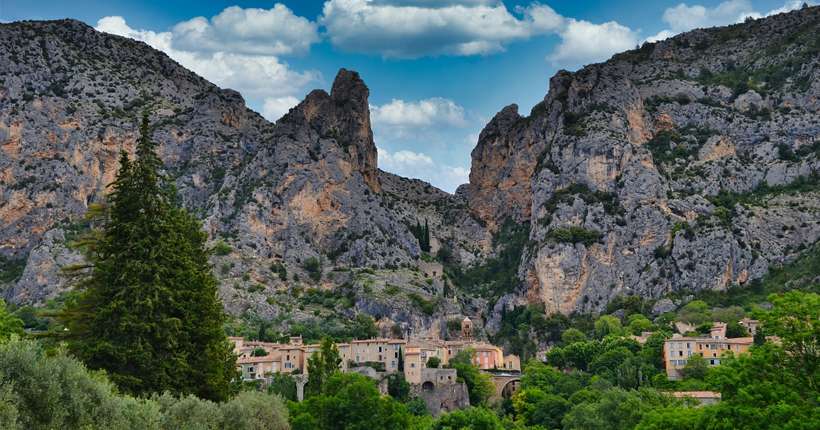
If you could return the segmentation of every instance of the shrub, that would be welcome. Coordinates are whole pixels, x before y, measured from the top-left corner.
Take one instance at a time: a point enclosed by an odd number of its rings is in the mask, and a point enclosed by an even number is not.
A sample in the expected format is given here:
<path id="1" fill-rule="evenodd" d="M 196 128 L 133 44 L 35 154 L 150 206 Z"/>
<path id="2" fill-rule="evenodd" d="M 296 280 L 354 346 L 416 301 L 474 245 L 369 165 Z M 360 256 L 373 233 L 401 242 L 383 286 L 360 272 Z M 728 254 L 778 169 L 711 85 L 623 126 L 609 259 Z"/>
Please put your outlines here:
<path id="1" fill-rule="evenodd" d="M 53 429 L 57 428 L 76 429 L 80 428 L 124 430 L 129 429 L 200 429 L 215 428 L 284 430 L 288 428 L 288 414 L 280 397 L 259 393 L 245 392 L 222 404 L 200 399 L 194 396 L 176 397 L 168 393 L 141 399 L 119 394 L 103 373 L 89 371 L 83 364 L 60 349 L 53 353 L 47 353 L 43 347 L 35 341 L 14 339 L 0 346 L 0 428 L 12 430 L 21 429 Z"/>
<path id="2" fill-rule="evenodd" d="M 560 243 L 582 243 L 587 246 L 589 246 L 601 240 L 602 236 L 600 232 L 575 226 L 564 228 L 557 228 L 550 231 L 547 235 L 547 237 Z"/>
<path id="3" fill-rule="evenodd" d="M 569 135 L 578 137 L 582 137 L 586 136 L 585 123 L 583 120 L 583 115 L 567 111 L 568 112 L 564 112 L 564 127 L 565 133 Z"/>
<path id="4" fill-rule="evenodd" d="M 64 350 L 58 350 L 54 356 L 47 356 L 46 351 L 36 342 L 13 339 L 0 346 L 0 396 L 4 397 L 2 409 L 3 416 L 0 420 L 6 429 L 91 428 L 125 429 L 130 428 L 159 428 L 156 408 L 147 401 L 115 395 L 115 388 L 102 374 L 89 372 L 82 363 L 66 354 Z"/>
<path id="5" fill-rule="evenodd" d="M 426 314 L 431 316 L 435 311 L 437 306 L 435 301 L 431 300 L 427 300 L 423 298 L 417 293 L 409 293 L 408 298 L 412 303 Z"/>
<path id="6" fill-rule="evenodd" d="M 279 279 L 282 281 L 286 281 L 287 279 L 287 271 L 285 267 L 281 262 L 276 262 L 278 263 L 273 263 L 271 266 L 271 271 L 274 273 L 278 274 Z"/>
<path id="7" fill-rule="evenodd" d="M 0 283 L 13 282 L 19 279 L 23 272 L 26 265 L 26 258 L 16 259 L 9 259 L 0 254 Z"/>
<path id="8" fill-rule="evenodd" d="M 310 257 L 304 262 L 303 268 L 308 272 L 308 276 L 315 282 L 321 281 L 322 273 L 322 264 L 321 259 L 314 257 Z"/>
<path id="9" fill-rule="evenodd" d="M 220 240 L 214 245 L 213 249 L 213 253 L 218 256 L 224 256 L 230 254 L 233 250 L 231 246 L 224 241 Z"/>

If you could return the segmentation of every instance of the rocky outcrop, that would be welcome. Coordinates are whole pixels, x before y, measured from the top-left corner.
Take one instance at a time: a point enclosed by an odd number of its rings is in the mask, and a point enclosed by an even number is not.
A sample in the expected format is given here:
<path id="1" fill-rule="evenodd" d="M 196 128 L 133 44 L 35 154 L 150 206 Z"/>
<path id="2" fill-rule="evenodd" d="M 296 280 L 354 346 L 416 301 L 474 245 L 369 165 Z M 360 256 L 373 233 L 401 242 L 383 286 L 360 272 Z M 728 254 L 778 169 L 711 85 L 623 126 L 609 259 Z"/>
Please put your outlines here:
<path id="1" fill-rule="evenodd" d="M 820 238 L 818 163 L 820 128 L 817 43 L 815 35 L 820 27 L 820 8 L 815 7 L 724 28 L 698 30 L 614 56 L 606 63 L 590 65 L 574 73 L 561 72 L 553 78 L 544 105 L 527 118 L 518 118 L 514 108 L 506 108 L 489 124 L 473 154 L 469 205 L 481 219 L 507 217 L 531 220 L 530 241 L 519 269 L 522 286 L 498 303 L 519 303 L 522 296 L 530 303 L 543 303 L 548 313 L 600 310 L 618 294 L 657 298 L 677 290 L 726 289 L 733 285 L 744 285 L 766 273 L 769 267 L 793 258 Z M 508 166 L 532 169 L 534 159 L 540 160 L 527 182 L 531 188 L 513 187 L 527 175 Z M 523 135 L 516 126 L 532 124 Z M 526 201 L 532 204 L 528 211 L 519 210 Z"/>
<path id="2" fill-rule="evenodd" d="M 510 219 L 520 223 L 529 220 L 531 205 L 530 181 L 539 163 L 539 154 L 543 153 L 549 139 L 546 135 L 545 123 L 547 119 L 543 103 L 536 106 L 529 118 L 521 117 L 518 112 L 518 106 L 514 104 L 506 107 L 496 115 L 480 133 L 477 145 L 472 152 L 472 164 L 469 184 L 463 185 L 457 193 L 465 196 L 470 208 L 477 217 L 486 223 L 491 231 L 496 231 L 505 220 Z"/>

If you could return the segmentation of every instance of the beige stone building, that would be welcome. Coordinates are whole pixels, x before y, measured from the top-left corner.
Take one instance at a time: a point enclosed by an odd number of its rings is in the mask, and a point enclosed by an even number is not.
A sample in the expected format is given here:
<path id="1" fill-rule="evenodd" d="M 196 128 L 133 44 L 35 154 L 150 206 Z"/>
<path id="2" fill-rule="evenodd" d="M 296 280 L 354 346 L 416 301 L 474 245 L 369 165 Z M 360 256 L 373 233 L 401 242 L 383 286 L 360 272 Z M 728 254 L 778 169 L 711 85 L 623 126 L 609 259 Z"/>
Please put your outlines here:
<path id="1" fill-rule="evenodd" d="M 709 336 L 695 337 L 685 337 L 676 333 L 672 338 L 665 341 L 663 350 L 664 360 L 667 376 L 671 380 L 677 380 L 682 378 L 682 370 L 693 355 L 701 355 L 706 361 L 709 366 L 715 366 L 720 364 L 721 357 L 725 354 L 730 352 L 735 356 L 746 352 L 753 343 L 753 337 L 731 338 L 726 338 L 726 323 L 714 323 Z"/>
<path id="2" fill-rule="evenodd" d="M 452 341 L 443 341 L 435 339 L 412 339 L 408 341 L 403 339 L 379 338 L 354 341 L 336 344 L 342 360 L 341 368 L 344 372 L 351 368 L 363 366 L 378 367 L 389 373 L 399 371 L 400 355 L 404 360 L 404 374 L 409 383 L 422 384 L 424 371 L 430 358 L 437 357 L 442 366 L 447 365 L 452 357 L 461 351 L 469 348 L 474 351 L 473 363 L 482 370 L 493 370 L 520 371 L 520 359 L 514 355 L 504 356 L 502 349 L 487 343 L 468 340 Z M 311 355 L 320 348 L 318 344 L 303 344 L 301 337 L 292 337 L 288 344 L 249 341 L 238 337 L 229 338 L 234 344 L 234 351 L 238 356 L 237 365 L 245 380 L 264 380 L 274 373 L 296 373 L 307 374 L 309 370 L 307 364 Z M 263 350 L 266 355 L 256 356 L 255 351 Z"/>

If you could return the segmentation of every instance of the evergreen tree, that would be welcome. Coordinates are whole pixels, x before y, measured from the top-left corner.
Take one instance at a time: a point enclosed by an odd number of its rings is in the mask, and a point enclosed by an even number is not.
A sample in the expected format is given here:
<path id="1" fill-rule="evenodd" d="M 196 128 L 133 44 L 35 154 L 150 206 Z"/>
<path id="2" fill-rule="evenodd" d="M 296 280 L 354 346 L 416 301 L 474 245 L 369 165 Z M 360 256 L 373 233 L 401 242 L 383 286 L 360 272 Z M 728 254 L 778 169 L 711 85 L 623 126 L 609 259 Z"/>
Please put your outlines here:
<path id="1" fill-rule="evenodd" d="M 425 223 L 423 229 L 423 236 L 422 234 L 423 239 L 422 250 L 425 252 L 430 252 L 431 249 L 430 244 L 430 238 L 429 225 L 427 219 L 425 219 Z"/>
<path id="2" fill-rule="evenodd" d="M 399 372 L 404 372 L 404 355 L 403 350 L 401 346 L 399 346 L 398 357 L 397 367 Z"/>
<path id="3" fill-rule="evenodd" d="M 423 226 L 417 219 L 416 225 L 410 227 L 410 231 L 419 242 L 419 246 L 422 252 L 430 252 L 431 248 L 430 245 L 430 240 L 429 225 L 426 219 Z"/>
<path id="4" fill-rule="evenodd" d="M 121 165 L 105 208 L 90 211 L 89 215 L 96 218 L 99 226 L 82 243 L 90 263 L 88 274 L 77 286 L 81 291 L 78 298 L 69 302 L 60 316 L 68 330 L 66 335 L 71 350 L 91 368 L 106 370 L 113 381 L 125 391 L 138 395 L 166 391 L 181 394 L 194 394 L 205 399 L 224 400 L 234 393 L 235 359 L 223 328 L 225 317 L 221 303 L 217 296 L 217 283 L 209 265 L 206 238 L 199 221 L 180 207 L 172 183 L 160 172 L 161 164 L 150 137 L 148 118 L 146 113 L 142 120 L 136 160 L 132 163 L 124 152 L 120 159 Z"/>
<path id="5" fill-rule="evenodd" d="M 308 381 L 306 387 L 307 394 L 313 395 L 321 393 L 325 382 L 334 374 L 340 371 L 341 358 L 339 351 L 335 344 L 329 337 L 324 337 L 321 343 L 320 350 L 313 353 L 308 359 L 307 367 L 308 373 Z"/>

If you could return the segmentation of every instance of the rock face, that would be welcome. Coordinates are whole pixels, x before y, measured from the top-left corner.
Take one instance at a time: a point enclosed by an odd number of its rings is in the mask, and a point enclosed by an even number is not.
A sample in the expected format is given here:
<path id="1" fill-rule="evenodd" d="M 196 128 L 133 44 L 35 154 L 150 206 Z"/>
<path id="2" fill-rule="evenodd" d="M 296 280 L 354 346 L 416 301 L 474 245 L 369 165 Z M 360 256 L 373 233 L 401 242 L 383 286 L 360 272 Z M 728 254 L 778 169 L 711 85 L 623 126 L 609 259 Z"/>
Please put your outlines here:
<path id="1" fill-rule="evenodd" d="M 518 116 L 514 107 L 505 108 L 487 126 L 473 155 L 473 168 L 467 194 L 475 214 L 491 223 L 506 217 L 531 221 L 530 244 L 518 270 L 523 285 L 509 296 L 544 304 L 548 312 L 599 311 L 615 296 L 635 294 L 654 299 L 676 290 L 724 289 L 732 285 L 743 285 L 764 274 L 770 266 L 791 258 L 820 237 L 820 186 L 817 182 L 820 127 L 817 34 L 820 29 L 820 8 L 815 7 L 724 28 L 698 30 L 615 56 L 605 63 L 590 65 L 575 73 L 560 72 L 551 80 L 549 94 L 527 119 Z"/>
<path id="2" fill-rule="evenodd" d="M 422 274 L 419 243 L 407 226 L 429 222 L 434 253 L 445 243 L 459 261 L 472 261 L 490 250 L 490 235 L 469 212 L 464 201 L 425 184 L 379 171 L 369 116 L 368 89 L 356 72 L 340 69 L 329 94 L 317 89 L 274 125 L 247 108 L 237 91 L 219 89 L 146 45 L 126 38 L 99 33 L 78 21 L 0 23 L 0 254 L 5 262 L 25 264 L 24 273 L 3 287 L 5 298 L 18 303 L 41 303 L 64 290 L 68 282 L 60 269 L 81 259 L 66 240 L 86 228 L 82 217 L 90 203 L 102 200 L 115 174 L 119 151 L 133 152 L 138 134 L 137 123 L 142 111 L 149 111 L 153 138 L 158 144 L 167 175 L 173 178 L 184 205 L 202 218 L 214 243 L 224 242 L 230 250 L 214 257 L 215 270 L 222 281 L 221 294 L 228 310 L 236 315 L 249 311 L 267 318 L 279 317 L 297 320 L 308 315 L 291 296 L 306 288 L 330 289 L 344 283 L 361 287 L 351 267 L 389 273 L 391 282 L 402 286 L 402 292 L 414 291 L 423 300 L 442 287 L 442 269 Z M 425 314 L 417 318 L 412 308 L 387 306 L 383 314 L 414 330 L 429 330 L 435 318 Z M 362 291 L 364 296 L 348 316 L 380 302 Z M 461 306 L 439 306 L 438 312 L 460 314 Z M 412 281 L 420 285 L 430 279 L 430 291 L 406 286 Z"/>
<path id="3" fill-rule="evenodd" d="M 514 104 L 501 110 L 484 129 L 474 150 L 470 182 L 451 195 L 422 182 L 378 171 L 368 105 L 369 90 L 356 72 L 341 69 L 329 93 L 317 89 L 274 125 L 246 107 L 239 93 L 212 85 L 145 44 L 98 32 L 76 20 L 0 24 L 0 257 L 0 272 L 14 263 L 26 268 L 2 287 L 4 297 L 18 303 L 41 303 L 66 289 L 60 269 L 82 258 L 68 244 L 85 227 L 82 216 L 90 203 L 101 201 L 116 171 L 119 151 L 133 152 L 140 113 L 148 110 L 167 175 L 175 181 L 184 205 L 200 217 L 219 251 L 212 257 L 226 308 L 233 314 L 253 313 L 286 325 L 306 319 L 351 318 L 363 311 L 381 321 L 384 330 L 446 337 L 448 320 L 468 315 L 479 326 L 497 327 L 506 308 L 541 302 L 549 313 L 600 310 L 614 297 L 628 294 L 657 299 L 672 291 L 727 288 L 748 283 L 820 239 L 820 142 L 820 89 L 817 52 L 820 9 L 815 7 L 728 27 L 695 31 L 630 51 L 572 73 L 561 71 L 550 80 L 550 92 L 524 117 Z M 501 253 L 500 233 L 509 222 L 529 227 L 529 238 L 512 287 L 495 297 L 476 298 L 468 286 L 455 291 L 440 262 L 463 271 Z M 430 251 L 423 253 L 412 227 L 420 223 L 430 226 Z"/>
<path id="4" fill-rule="evenodd" d="M 549 131 L 545 126 L 546 119 L 544 113 L 539 110 L 544 104 L 538 104 L 528 119 L 519 115 L 517 105 L 513 104 L 500 111 L 481 132 L 476 148 L 472 152 L 472 164 L 469 184 L 462 186 L 458 193 L 465 195 L 472 211 L 495 231 L 500 224 L 508 218 L 520 223 L 530 218 L 531 202 L 531 179 L 538 165 L 538 159 L 549 139 Z"/>

